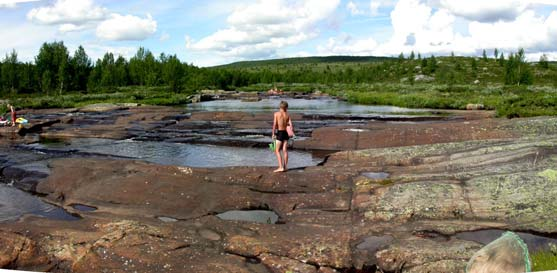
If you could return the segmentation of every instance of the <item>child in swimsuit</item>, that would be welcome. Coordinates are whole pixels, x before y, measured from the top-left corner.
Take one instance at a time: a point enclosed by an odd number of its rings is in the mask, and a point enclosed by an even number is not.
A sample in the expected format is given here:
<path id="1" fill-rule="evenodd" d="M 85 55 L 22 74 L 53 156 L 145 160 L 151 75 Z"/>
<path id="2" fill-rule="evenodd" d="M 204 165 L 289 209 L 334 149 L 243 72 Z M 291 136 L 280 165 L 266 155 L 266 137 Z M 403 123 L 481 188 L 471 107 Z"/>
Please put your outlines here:
<path id="1" fill-rule="evenodd" d="M 280 110 L 274 113 L 274 117 L 272 133 L 272 137 L 275 141 L 276 138 L 275 152 L 277 159 L 279 168 L 273 172 L 283 172 L 287 170 L 288 157 L 288 153 L 287 149 L 289 137 L 287 130 L 288 125 L 293 130 L 292 122 L 288 113 L 287 114 L 288 104 L 286 101 L 281 101 L 279 106 Z M 283 153 L 282 157 L 280 151 L 282 147 Z"/>

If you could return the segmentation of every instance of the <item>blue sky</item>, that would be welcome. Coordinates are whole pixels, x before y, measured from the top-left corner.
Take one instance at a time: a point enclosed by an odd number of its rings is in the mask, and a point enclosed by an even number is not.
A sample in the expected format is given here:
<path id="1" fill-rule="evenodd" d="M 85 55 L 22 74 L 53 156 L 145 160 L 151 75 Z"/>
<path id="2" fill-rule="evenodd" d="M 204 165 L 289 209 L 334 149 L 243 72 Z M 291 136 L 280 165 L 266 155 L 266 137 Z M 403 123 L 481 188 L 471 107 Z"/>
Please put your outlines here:
<path id="1" fill-rule="evenodd" d="M 301 56 L 356 55 L 396 56 L 400 53 L 419 52 L 423 55 L 447 55 L 453 52 L 458 55 L 480 55 L 484 48 L 490 53 L 496 48 L 507 53 L 525 47 L 529 59 L 536 60 L 544 53 L 552 60 L 557 60 L 557 0 L 290 0 L 251 0 L 163 1 L 51 0 L 0 0 L 0 36 L 3 41 L 0 45 L 1 57 L 15 48 L 21 61 L 31 61 L 43 42 L 64 41 L 72 53 L 81 44 L 94 60 L 108 51 L 128 57 L 132 57 L 140 45 L 156 53 L 177 54 L 182 61 L 201 66 L 217 65 L 237 61 Z"/>

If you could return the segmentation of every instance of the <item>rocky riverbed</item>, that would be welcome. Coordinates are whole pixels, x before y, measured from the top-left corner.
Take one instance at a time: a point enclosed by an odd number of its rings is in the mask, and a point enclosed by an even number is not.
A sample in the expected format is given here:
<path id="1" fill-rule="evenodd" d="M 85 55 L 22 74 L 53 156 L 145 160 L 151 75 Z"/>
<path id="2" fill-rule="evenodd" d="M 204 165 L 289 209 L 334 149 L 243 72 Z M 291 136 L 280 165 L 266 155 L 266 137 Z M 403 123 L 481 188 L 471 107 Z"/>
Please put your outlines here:
<path id="1" fill-rule="evenodd" d="M 276 175 L 270 166 L 236 166 L 212 168 L 157 163 L 95 149 L 83 150 L 70 145 L 64 148 L 33 145 L 47 141 L 69 141 L 81 138 L 142 141 L 263 148 L 268 142 L 271 112 L 194 111 L 185 108 L 101 105 L 84 109 L 27 111 L 25 115 L 33 124 L 23 129 L 0 128 L 0 162 L 2 186 L 25 196 L 40 204 L 21 211 L 19 216 L 0 219 L 0 268 L 66 272 L 463 272 L 467 261 L 486 242 L 475 240 L 474 232 L 505 230 L 521 231 L 536 237 L 536 249 L 547 247 L 557 233 L 557 206 L 553 200 L 557 193 L 557 118 L 547 117 L 528 119 L 494 119 L 489 112 L 458 112 L 398 116 L 362 114 L 293 113 L 300 137 L 294 144 L 295 151 L 320 150 L 320 161 Z M 0 202 L 0 211 L 8 205 Z"/>

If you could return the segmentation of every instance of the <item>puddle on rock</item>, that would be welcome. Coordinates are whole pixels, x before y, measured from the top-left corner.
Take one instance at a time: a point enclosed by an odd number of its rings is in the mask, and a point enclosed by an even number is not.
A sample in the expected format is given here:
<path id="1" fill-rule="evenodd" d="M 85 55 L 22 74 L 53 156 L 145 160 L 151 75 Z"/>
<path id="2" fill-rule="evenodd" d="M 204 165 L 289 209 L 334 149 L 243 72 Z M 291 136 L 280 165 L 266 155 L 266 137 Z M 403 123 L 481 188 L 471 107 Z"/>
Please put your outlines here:
<path id="1" fill-rule="evenodd" d="M 368 172 L 360 174 L 364 176 L 367 178 L 379 180 L 388 178 L 390 175 L 389 173 L 381 172 Z"/>
<path id="2" fill-rule="evenodd" d="M 156 218 L 163 222 L 167 223 L 171 223 L 176 222 L 179 220 L 174 218 L 163 216 L 158 217 Z"/>
<path id="3" fill-rule="evenodd" d="M 244 221 L 261 223 L 268 224 L 276 224 L 279 218 L 275 212 L 266 210 L 233 210 L 222 213 L 215 215 L 223 220 L 227 220 Z"/>
<path id="4" fill-rule="evenodd" d="M 392 236 L 388 235 L 383 235 L 385 236 L 370 236 L 364 239 L 364 241 L 360 243 L 356 246 L 357 249 L 369 251 L 373 253 L 389 245 L 394 239 Z"/>
<path id="5" fill-rule="evenodd" d="M 56 206 L 45 203 L 37 197 L 13 187 L 4 184 L 0 184 L 0 222 L 7 221 L 13 221 L 18 219 L 22 216 L 27 214 L 45 217 L 45 218 L 57 220 L 79 220 L 80 218 L 75 216 Z"/>
<path id="6" fill-rule="evenodd" d="M 526 243 L 530 252 L 534 252 L 542 250 L 550 250 L 550 244 L 557 245 L 557 236 L 551 236 L 547 237 L 545 236 L 522 232 L 514 232 Z M 499 238 L 506 230 L 488 229 L 486 230 L 482 230 L 467 232 L 462 232 L 455 235 L 456 238 L 464 240 L 477 242 L 485 245 Z"/>
<path id="7" fill-rule="evenodd" d="M 118 140 L 118 141 L 106 139 L 87 138 L 71 139 L 68 143 L 62 144 L 35 144 L 25 145 L 28 149 L 53 153 L 57 151 L 64 152 L 77 152 L 97 154 L 101 154 L 111 156 L 135 158 L 158 164 L 167 165 L 198 167 L 222 167 L 245 166 L 276 166 L 276 156 L 267 149 L 239 147 L 232 147 L 196 144 L 179 143 L 148 141 Z M 288 166 L 292 168 L 297 168 L 317 165 L 324 158 L 317 157 L 306 151 L 298 151 L 294 150 L 289 152 L 291 159 Z"/>
<path id="8" fill-rule="evenodd" d="M 90 212 L 95 211 L 98 209 L 95 207 L 93 207 L 81 204 L 72 204 L 71 207 L 79 211 L 86 212 Z"/>

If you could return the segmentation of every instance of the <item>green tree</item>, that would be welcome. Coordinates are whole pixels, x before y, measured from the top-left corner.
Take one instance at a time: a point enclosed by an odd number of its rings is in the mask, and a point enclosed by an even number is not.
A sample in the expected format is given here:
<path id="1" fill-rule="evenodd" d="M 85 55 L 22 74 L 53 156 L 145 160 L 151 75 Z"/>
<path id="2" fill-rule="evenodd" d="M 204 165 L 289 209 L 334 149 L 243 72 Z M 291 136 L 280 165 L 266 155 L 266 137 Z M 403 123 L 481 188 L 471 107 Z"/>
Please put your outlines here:
<path id="1" fill-rule="evenodd" d="M 486 61 L 488 60 L 487 53 L 485 49 L 484 48 L 482 55 L 483 60 Z"/>
<path id="2" fill-rule="evenodd" d="M 409 57 L 410 60 L 414 60 L 415 59 L 415 55 L 414 51 L 411 51 L 411 53 Z"/>
<path id="3" fill-rule="evenodd" d="M 67 89 L 67 84 L 69 77 L 68 73 L 69 69 L 69 55 L 67 49 L 63 43 L 64 42 L 54 42 L 52 43 L 44 43 L 35 59 L 37 67 L 38 74 L 41 75 L 41 85 L 48 83 L 48 86 L 42 87 L 42 90 L 48 93 L 50 91 L 56 86 L 58 89 L 60 94 Z M 50 79 L 44 79 L 47 75 Z"/>
<path id="4" fill-rule="evenodd" d="M 2 76 L 1 77 L 3 87 L 11 93 L 16 93 L 19 88 L 19 82 L 18 77 L 19 72 L 18 70 L 19 66 L 18 57 L 16 51 L 12 50 L 11 54 L 6 54 L 2 67 L 1 72 Z"/>
<path id="5" fill-rule="evenodd" d="M 538 64 L 540 67 L 544 69 L 548 69 L 549 68 L 549 64 L 547 55 L 546 54 L 542 54 L 540 57 Z"/>
<path id="6" fill-rule="evenodd" d="M 499 52 L 497 48 L 495 48 L 494 51 L 494 59 L 497 60 L 499 56 Z"/>
<path id="7" fill-rule="evenodd" d="M 70 66 L 73 73 L 71 78 L 72 80 L 71 88 L 74 90 L 86 90 L 88 81 L 88 78 L 92 68 L 91 60 L 86 53 L 84 48 L 80 45 L 74 54 L 70 61 Z"/>
<path id="8" fill-rule="evenodd" d="M 428 63 L 429 65 L 429 69 L 430 73 L 434 73 L 437 70 L 438 66 L 437 61 L 434 55 L 431 55 L 430 60 Z"/>
<path id="9" fill-rule="evenodd" d="M 520 48 L 517 54 L 510 54 L 508 59 L 505 65 L 505 84 L 510 85 L 528 85 L 533 83 L 533 76 L 528 64 L 525 59 L 525 54 L 524 49 Z"/>
<path id="10" fill-rule="evenodd" d="M 183 79 L 184 75 L 184 69 L 182 64 L 176 55 L 172 55 L 164 60 L 163 65 L 163 69 L 162 73 L 164 82 L 168 85 L 173 92 L 178 92 L 182 86 Z"/>
<path id="11" fill-rule="evenodd" d="M 116 61 L 115 63 L 114 74 L 114 82 L 116 86 L 124 86 L 128 85 L 129 79 L 128 64 L 127 60 L 123 57 L 119 56 Z"/>
<path id="12" fill-rule="evenodd" d="M 140 47 L 137 52 L 135 56 L 130 59 L 129 64 L 129 73 L 130 79 L 132 84 L 137 85 L 141 85 L 141 86 L 145 84 L 146 74 L 146 67 L 145 63 L 146 55 L 147 51 L 142 47 Z"/>
<path id="13" fill-rule="evenodd" d="M 505 64 L 505 57 L 503 52 L 502 51 L 499 57 L 499 60 L 498 61 L 500 66 L 503 67 Z"/>

